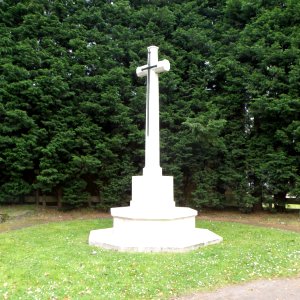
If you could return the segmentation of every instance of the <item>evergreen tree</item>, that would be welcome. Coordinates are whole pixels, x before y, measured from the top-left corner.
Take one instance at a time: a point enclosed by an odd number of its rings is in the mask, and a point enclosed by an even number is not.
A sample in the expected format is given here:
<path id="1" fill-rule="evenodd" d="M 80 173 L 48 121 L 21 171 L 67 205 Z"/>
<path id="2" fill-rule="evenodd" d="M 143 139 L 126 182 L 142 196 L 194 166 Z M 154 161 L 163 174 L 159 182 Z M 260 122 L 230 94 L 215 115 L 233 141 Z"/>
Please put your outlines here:
<path id="1" fill-rule="evenodd" d="M 37 198 L 44 195 L 55 195 L 59 206 L 68 207 L 86 205 L 91 196 L 97 196 L 102 208 L 126 204 L 130 199 L 131 176 L 141 171 L 144 163 L 145 82 L 135 76 L 135 68 L 145 63 L 146 47 L 152 44 L 160 46 L 160 57 L 170 59 L 172 70 L 160 78 L 161 104 L 161 162 L 166 174 L 174 175 L 176 201 L 181 205 L 220 207 L 235 205 L 246 212 L 274 195 L 276 202 L 283 202 L 288 193 L 300 195 L 299 162 L 300 137 L 299 102 L 299 24 L 300 6 L 297 0 L 245 0 L 133 1 L 126 0 L 104 1 L 91 0 L 87 1 L 7 0 L 0 3 L 0 202 L 21 201 L 25 195 L 36 193 Z"/>

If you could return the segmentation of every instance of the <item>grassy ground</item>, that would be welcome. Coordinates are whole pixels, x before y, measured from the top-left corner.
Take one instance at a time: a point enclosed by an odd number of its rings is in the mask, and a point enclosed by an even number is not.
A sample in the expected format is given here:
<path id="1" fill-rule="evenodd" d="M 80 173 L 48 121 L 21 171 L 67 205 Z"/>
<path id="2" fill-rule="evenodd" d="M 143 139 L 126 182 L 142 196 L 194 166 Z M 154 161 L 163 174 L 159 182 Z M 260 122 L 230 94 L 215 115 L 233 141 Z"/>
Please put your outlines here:
<path id="1" fill-rule="evenodd" d="M 110 227 L 112 223 L 111 218 L 97 220 L 77 220 L 45 224 L 14 231 L 5 232 L 0 234 L 0 299 L 77 299 L 167 299 L 180 294 L 184 294 L 194 291 L 207 290 L 233 283 L 237 283 L 259 278 L 270 278 L 300 274 L 300 235 L 297 233 L 233 223 L 216 221 L 198 221 L 197 226 L 212 230 L 224 238 L 223 243 L 182 254 L 157 254 L 121 253 L 108 251 L 88 246 L 87 240 L 90 229 Z"/>
<path id="2" fill-rule="evenodd" d="M 71 220 L 85 219 L 106 218 L 110 218 L 109 214 L 90 209 L 83 209 L 64 212 L 59 211 L 54 208 L 47 208 L 37 207 L 34 205 L 16 205 L 14 206 L 0 206 L 0 214 L 6 214 L 10 217 L 6 222 L 2 223 L 0 221 L 0 233 L 3 232 L 22 228 L 30 226 L 52 222 L 61 222 Z M 284 213 L 278 213 L 276 214 L 262 211 L 251 214 L 243 214 L 237 211 L 231 210 L 222 210 L 218 211 L 212 210 L 207 210 L 200 213 L 198 219 L 200 220 L 234 222 L 267 227 L 283 229 L 300 232 L 300 216 L 298 210 L 294 210 Z"/>

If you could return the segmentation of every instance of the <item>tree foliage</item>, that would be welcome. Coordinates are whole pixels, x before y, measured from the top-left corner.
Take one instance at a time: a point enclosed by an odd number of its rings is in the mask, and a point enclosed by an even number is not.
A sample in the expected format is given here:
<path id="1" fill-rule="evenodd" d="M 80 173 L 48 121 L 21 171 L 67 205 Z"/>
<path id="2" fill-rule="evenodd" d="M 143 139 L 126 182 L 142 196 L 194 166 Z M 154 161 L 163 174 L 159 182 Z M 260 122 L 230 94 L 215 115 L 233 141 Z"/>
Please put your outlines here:
<path id="1" fill-rule="evenodd" d="M 174 175 L 176 201 L 182 205 L 221 207 L 235 204 L 245 211 L 273 196 L 278 201 L 283 201 L 288 193 L 299 195 L 300 107 L 299 93 L 300 65 L 299 55 L 300 25 L 300 3 L 296 0 L 267 0 L 253 1 L 237 0 L 141 1 L 117 0 L 113 1 L 5 0 L 0 2 L 0 193 L 0 202 L 22 202 L 25 195 L 34 194 L 38 196 L 55 195 L 59 206 L 70 207 L 86 205 L 92 195 L 97 197 L 102 208 L 126 204 L 130 199 L 131 176 L 139 173 L 144 163 L 144 145 L 145 83 L 135 76 L 135 67 L 145 63 L 147 46 L 154 44 L 160 47 L 160 56 L 171 61 L 171 72 L 160 77 L 161 105 L 161 136 L 162 166 L 166 173 Z"/>

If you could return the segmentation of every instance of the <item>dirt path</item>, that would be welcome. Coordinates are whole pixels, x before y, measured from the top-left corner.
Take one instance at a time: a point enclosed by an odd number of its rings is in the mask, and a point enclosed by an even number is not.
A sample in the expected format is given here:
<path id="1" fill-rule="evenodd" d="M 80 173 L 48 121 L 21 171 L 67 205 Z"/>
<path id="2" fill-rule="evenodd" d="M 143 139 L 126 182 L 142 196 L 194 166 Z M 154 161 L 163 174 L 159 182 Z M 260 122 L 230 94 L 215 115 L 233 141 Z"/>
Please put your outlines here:
<path id="1" fill-rule="evenodd" d="M 278 279 L 270 280 L 259 280 L 239 285 L 234 285 L 221 288 L 215 291 L 203 293 L 197 293 L 177 298 L 177 300 L 300 300 L 300 277 L 297 278 Z M 298 213 L 271 214 L 264 212 L 253 214 L 241 214 L 238 212 L 231 212 L 221 211 L 223 212 L 206 211 L 199 215 L 199 219 L 218 221 L 234 222 L 258 226 L 268 227 L 300 232 L 300 218 Z"/>
<path id="2" fill-rule="evenodd" d="M 298 211 L 294 211 L 282 213 L 275 214 L 264 211 L 254 213 L 250 214 L 243 214 L 237 211 L 211 211 L 207 210 L 209 211 L 204 211 L 199 214 L 198 218 L 201 220 L 221 221 L 226 222 L 233 222 L 265 227 L 282 229 L 291 231 L 300 232 L 300 215 Z"/>
<path id="3" fill-rule="evenodd" d="M 5 222 L 0 224 L 0 232 L 7 231 L 44 223 L 53 222 L 57 222 L 78 219 L 109 218 L 110 214 L 90 209 L 83 209 L 66 212 L 62 212 L 52 208 L 47 208 L 45 209 L 27 205 L 22 208 L 22 206 L 0 206 L 0 213 L 8 214 L 11 217 Z M 300 232 L 300 217 L 299 212 L 296 212 L 272 214 L 268 212 L 259 212 L 251 214 L 243 214 L 237 211 L 221 211 L 207 210 L 199 213 L 198 220 L 233 222 L 241 223 L 258 226 L 276 228 Z"/>
<path id="4" fill-rule="evenodd" d="M 12 215 L 9 213 L 9 219 L 3 223 L 0 222 L 0 233 L 2 232 L 24 228 L 38 224 L 42 224 L 50 222 L 58 222 L 70 220 L 81 219 L 106 218 L 110 218 L 110 214 L 90 209 L 83 209 L 66 212 L 62 212 L 52 208 L 45 208 L 47 209 L 26 206 L 23 211 L 20 206 L 16 206 L 16 211 Z M 243 214 L 237 211 L 219 211 L 207 210 L 199 213 L 198 220 L 220 221 L 229 222 L 234 222 L 258 226 L 268 227 L 300 232 L 300 216 L 298 212 L 272 214 L 267 212 L 261 212 L 250 214 Z M 7 211 L 11 212 L 15 208 L 11 207 L 7 208 L 0 206 L 0 214 Z"/>
<path id="5" fill-rule="evenodd" d="M 235 285 L 227 287 L 222 288 L 212 292 L 204 293 L 199 293 L 181 297 L 175 299 L 178 300 L 300 300 L 300 278 L 294 278 L 292 279 L 261 280 L 246 283 L 242 285 Z"/>
<path id="6" fill-rule="evenodd" d="M 9 218 L 4 222 L 0 224 L 0 233 L 15 230 L 21 229 L 27 227 L 34 226 L 40 224 L 44 224 L 52 222 L 60 222 L 72 220 L 104 218 L 108 218 L 111 216 L 109 214 L 90 209 L 83 209 L 66 212 L 59 211 L 55 209 L 51 208 L 37 208 L 33 206 L 28 209 L 27 205 L 23 211 L 20 206 L 16 206 L 16 211 L 12 213 L 13 207 L 8 207 L 9 211 L 8 212 Z M 1 212 L 1 207 L 2 211 L 6 212 L 6 208 L 0 206 L 0 214 Z"/>

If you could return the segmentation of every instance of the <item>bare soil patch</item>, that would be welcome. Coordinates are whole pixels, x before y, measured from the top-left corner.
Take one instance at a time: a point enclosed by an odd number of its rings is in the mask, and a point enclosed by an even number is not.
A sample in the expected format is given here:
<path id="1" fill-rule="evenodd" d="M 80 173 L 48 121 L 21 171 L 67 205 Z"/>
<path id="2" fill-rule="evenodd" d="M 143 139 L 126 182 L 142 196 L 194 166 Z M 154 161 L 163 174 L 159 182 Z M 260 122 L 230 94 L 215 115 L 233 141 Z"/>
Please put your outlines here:
<path id="1" fill-rule="evenodd" d="M 59 222 L 71 220 L 103 218 L 109 218 L 111 214 L 91 209 L 81 209 L 63 212 L 53 208 L 45 208 L 27 205 L 25 206 L 0 206 L 0 214 L 4 214 L 8 215 L 8 219 L 4 222 L 0 224 L 0 232 L 19 229 L 25 227 L 51 222 Z M 204 210 L 198 214 L 198 220 L 220 221 L 227 222 L 234 222 L 258 226 L 283 229 L 298 232 L 300 232 L 300 216 L 298 211 L 294 211 L 274 214 L 269 212 L 264 211 L 250 214 L 244 214 L 237 211 L 226 211 Z"/>
<path id="2" fill-rule="evenodd" d="M 218 221 L 227 222 L 233 222 L 265 227 L 274 228 L 293 231 L 300 232 L 300 215 L 297 209 L 292 211 L 281 213 L 271 213 L 267 211 L 262 211 L 254 213 L 247 214 L 241 213 L 237 211 L 222 211 L 204 210 L 206 211 L 200 212 L 198 218 L 204 220 Z"/>
<path id="3" fill-rule="evenodd" d="M 89 219 L 100 218 L 107 218 L 111 216 L 107 213 L 100 212 L 92 209 L 80 209 L 66 212 L 60 211 L 54 208 L 44 208 L 33 206 L 24 206 L 23 210 L 21 206 L 0 206 L 0 213 L 5 212 L 8 216 L 7 222 L 0 223 L 0 233 L 12 230 L 15 230 L 36 225 L 41 224 L 52 222 L 61 222 L 71 220 Z"/>

